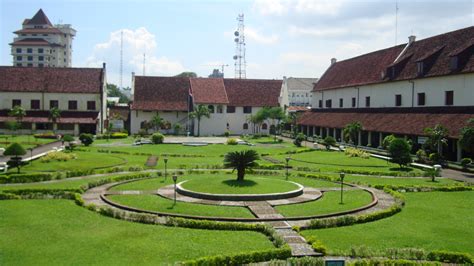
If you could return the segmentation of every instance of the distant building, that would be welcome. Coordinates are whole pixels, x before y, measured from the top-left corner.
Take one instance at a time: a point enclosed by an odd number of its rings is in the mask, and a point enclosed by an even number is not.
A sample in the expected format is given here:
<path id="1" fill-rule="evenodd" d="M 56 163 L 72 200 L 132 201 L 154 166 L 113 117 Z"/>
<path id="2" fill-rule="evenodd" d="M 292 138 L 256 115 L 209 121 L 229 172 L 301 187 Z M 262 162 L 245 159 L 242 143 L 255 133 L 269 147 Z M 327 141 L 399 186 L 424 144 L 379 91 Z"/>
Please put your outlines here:
<path id="1" fill-rule="evenodd" d="M 212 78 L 222 78 L 224 77 L 224 73 L 220 72 L 219 69 L 214 69 L 212 73 L 213 74 L 211 74 L 207 77 Z"/>
<path id="2" fill-rule="evenodd" d="M 72 42 L 76 32 L 69 24 L 58 24 L 54 26 L 52 24 L 41 8 L 31 19 L 25 19 L 22 25 L 22 29 L 14 32 L 17 36 L 11 44 L 11 53 L 13 57 L 13 65 L 21 67 L 72 67 Z"/>
<path id="3" fill-rule="evenodd" d="M 283 107 L 297 106 L 300 107 L 307 107 L 311 106 L 312 100 L 312 92 L 314 84 L 318 82 L 318 78 L 304 78 L 284 77 L 283 80 L 280 98 L 280 105 Z"/>
<path id="4" fill-rule="evenodd" d="M 16 119 L 8 114 L 14 106 L 21 106 L 27 113 L 21 122 L 21 128 L 19 133 L 23 134 L 53 132 L 60 134 L 103 133 L 106 108 L 106 73 L 104 64 L 103 68 L 44 68 L 22 67 L 0 66 L 0 134 L 11 133 L 7 123 Z M 50 118 L 50 109 L 57 107 L 61 113 L 55 124 Z"/>

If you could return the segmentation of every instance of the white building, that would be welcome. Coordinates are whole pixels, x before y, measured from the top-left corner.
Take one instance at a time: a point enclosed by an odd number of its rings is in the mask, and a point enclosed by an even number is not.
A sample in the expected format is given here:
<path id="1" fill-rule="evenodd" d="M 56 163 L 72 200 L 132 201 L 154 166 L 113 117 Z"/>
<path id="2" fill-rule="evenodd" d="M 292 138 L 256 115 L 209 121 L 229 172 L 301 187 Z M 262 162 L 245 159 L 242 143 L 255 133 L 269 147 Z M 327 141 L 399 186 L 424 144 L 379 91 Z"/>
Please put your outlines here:
<path id="1" fill-rule="evenodd" d="M 165 120 L 169 122 L 161 131 L 172 133 L 177 123 L 181 129 L 181 134 L 189 131 L 197 136 L 198 130 L 197 119 L 188 119 L 188 113 L 192 111 L 194 107 L 200 104 L 206 105 L 210 111 L 210 118 L 202 118 L 199 125 L 201 136 L 221 135 L 228 131 L 232 134 L 251 134 L 254 130 L 249 120 L 250 116 L 256 114 L 260 108 L 277 106 L 281 87 L 281 80 L 228 79 L 212 78 L 187 78 L 165 77 L 148 77 L 136 76 L 132 82 L 133 100 L 131 118 L 131 133 L 137 133 L 157 113 Z M 270 133 L 271 121 L 263 121 L 259 131 L 266 134 Z"/>
<path id="2" fill-rule="evenodd" d="M 69 24 L 60 24 L 53 26 L 44 12 L 40 9 L 31 19 L 25 19 L 22 26 L 22 29 L 14 32 L 17 36 L 12 43 L 10 43 L 14 66 L 43 67 L 72 67 L 72 42 L 76 32 Z"/>
<path id="3" fill-rule="evenodd" d="M 318 80 L 318 78 L 307 78 L 283 77 L 282 87 L 281 91 L 280 100 L 280 105 L 284 107 L 295 106 L 303 107 L 307 107 L 311 106 L 312 102 L 312 91 L 315 84 Z"/>
<path id="4" fill-rule="evenodd" d="M 77 135 L 82 132 L 91 133 L 101 133 L 103 129 L 103 123 L 105 119 L 106 105 L 106 74 L 105 63 L 103 68 L 38 68 L 10 67 L 4 66 L 0 67 L 0 133 L 7 134 L 11 133 L 5 122 L 15 120 L 14 117 L 9 116 L 9 111 L 16 106 L 21 106 L 26 112 L 26 116 L 22 119 L 20 132 L 25 134 L 50 132 L 54 131 L 58 134 L 72 134 Z M 56 107 L 62 112 L 56 124 L 50 119 L 49 110 Z"/>
<path id="5" fill-rule="evenodd" d="M 415 150 L 424 140 L 424 129 L 440 124 L 449 129 L 448 148 L 445 149 L 447 158 L 459 159 L 463 156 L 458 143 L 460 129 L 467 124 L 468 119 L 474 117 L 474 26 L 463 29 L 416 41 L 414 36 L 410 36 L 408 43 L 366 54 L 338 62 L 334 60 L 314 88 L 313 93 L 313 110 L 304 114 L 300 120 L 301 130 L 309 135 L 332 135 L 341 140 L 342 127 L 351 122 L 361 122 L 363 129 L 358 141 L 360 145 L 380 146 L 383 137 L 389 134 L 405 136 L 413 140 Z"/>

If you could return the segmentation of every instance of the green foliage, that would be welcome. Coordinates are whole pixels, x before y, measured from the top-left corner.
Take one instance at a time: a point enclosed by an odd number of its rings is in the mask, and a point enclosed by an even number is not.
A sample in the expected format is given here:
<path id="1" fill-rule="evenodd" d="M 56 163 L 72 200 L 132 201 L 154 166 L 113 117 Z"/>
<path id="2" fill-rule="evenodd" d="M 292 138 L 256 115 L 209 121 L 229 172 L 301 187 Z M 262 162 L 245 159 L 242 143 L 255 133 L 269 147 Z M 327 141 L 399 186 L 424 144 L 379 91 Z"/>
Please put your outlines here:
<path id="1" fill-rule="evenodd" d="M 306 136 L 302 133 L 298 133 L 295 138 L 293 142 L 295 146 L 300 147 L 302 146 L 302 142 L 306 139 Z"/>
<path id="2" fill-rule="evenodd" d="M 327 249 L 323 243 L 319 240 L 318 240 L 314 237 L 309 237 L 307 240 L 308 243 L 311 244 L 312 247 L 315 252 L 320 253 L 324 256 L 325 255 L 327 254 Z"/>
<path id="3" fill-rule="evenodd" d="M 74 137 L 68 134 L 62 136 L 62 141 L 64 142 L 68 142 L 68 146 L 65 148 L 71 151 L 74 149 L 75 144 L 71 142 L 73 142 L 75 140 Z"/>
<path id="4" fill-rule="evenodd" d="M 465 169 L 469 166 L 468 165 L 472 163 L 472 159 L 468 158 L 462 158 L 460 162 L 462 167 Z"/>
<path id="5" fill-rule="evenodd" d="M 150 122 L 149 122 L 152 128 L 156 130 L 156 131 L 160 129 L 164 124 L 164 120 L 160 117 L 159 113 L 156 113 L 152 118 Z"/>
<path id="6" fill-rule="evenodd" d="M 423 163 L 425 163 L 428 159 L 428 157 L 426 153 L 423 149 L 419 149 L 416 153 L 417 161 Z"/>
<path id="7" fill-rule="evenodd" d="M 378 265 L 391 266 L 440 266 L 441 264 L 433 262 L 418 261 L 402 260 L 404 259 L 397 260 L 381 258 L 372 258 L 368 259 L 360 259 L 352 260 L 346 263 L 347 266 L 374 266 Z"/>
<path id="8" fill-rule="evenodd" d="M 332 136 L 328 136 L 324 139 L 323 144 L 325 145 L 326 149 L 326 150 L 330 150 L 331 146 L 335 146 L 336 145 L 336 141 Z"/>
<path id="9" fill-rule="evenodd" d="M 189 72 L 190 71 L 186 72 L 183 72 L 175 76 L 176 77 L 181 77 L 196 78 L 197 76 L 198 75 L 194 72 Z"/>
<path id="10" fill-rule="evenodd" d="M 429 155 L 429 159 L 433 164 L 435 163 L 439 163 L 441 161 L 442 157 L 437 153 L 432 153 L 430 154 Z"/>
<path id="11" fill-rule="evenodd" d="M 85 133 L 81 133 L 83 134 L 80 134 L 79 139 L 83 145 L 88 146 L 93 143 L 94 139 L 92 134 Z"/>
<path id="12" fill-rule="evenodd" d="M 358 157 L 366 159 L 368 159 L 370 158 L 370 154 L 369 153 L 364 151 L 360 149 L 348 147 L 344 150 L 344 153 L 350 157 Z"/>
<path id="13" fill-rule="evenodd" d="M 240 265 L 252 263 L 268 261 L 278 259 L 285 259 L 291 257 L 291 250 L 287 245 L 283 248 L 263 251 L 257 251 L 237 254 L 235 255 L 222 255 L 206 257 L 201 258 L 182 262 L 180 264 L 187 266 L 215 265 Z"/>
<path id="14" fill-rule="evenodd" d="M 358 135 L 361 130 L 362 130 L 362 126 L 360 122 L 353 122 L 348 124 L 347 124 L 343 130 L 343 137 L 346 142 L 352 143 L 356 143 L 358 140 Z M 360 143 L 357 144 L 360 145 Z"/>
<path id="15" fill-rule="evenodd" d="M 127 138 L 128 136 L 128 134 L 127 133 L 119 132 L 115 132 L 111 134 L 110 137 L 112 139 L 120 139 Z"/>
<path id="16" fill-rule="evenodd" d="M 117 85 L 108 83 L 110 84 L 107 84 L 107 96 L 110 97 L 119 97 L 119 103 L 129 103 L 130 101 L 130 100 L 126 95 Z"/>
<path id="17" fill-rule="evenodd" d="M 447 140 L 449 133 L 448 129 L 445 127 L 439 124 L 438 123 L 435 127 L 431 128 L 426 128 L 425 127 L 424 132 L 428 137 L 427 141 L 424 143 L 424 147 L 436 152 L 441 155 L 442 153 L 442 147 L 446 145 L 447 145 Z"/>
<path id="18" fill-rule="evenodd" d="M 158 132 L 157 132 L 152 135 L 152 142 L 155 144 L 162 144 L 164 140 L 164 135 Z"/>
<path id="19" fill-rule="evenodd" d="M 434 261 L 439 261 L 445 263 L 467 264 L 471 264 L 474 263 L 474 260 L 472 256 L 466 253 L 455 252 L 445 251 L 431 251 L 427 256 L 428 259 Z"/>
<path id="20" fill-rule="evenodd" d="M 59 118 L 60 120 L 61 115 L 61 111 L 56 107 L 54 107 L 50 109 L 49 114 L 49 120 L 53 122 L 54 123 L 56 123 Z"/>
<path id="21" fill-rule="evenodd" d="M 468 152 L 474 153 L 474 118 L 471 118 L 468 122 L 466 126 L 461 129 L 460 136 L 460 144 L 462 148 L 463 149 Z"/>
<path id="22" fill-rule="evenodd" d="M 233 168 L 233 170 L 237 170 L 237 181 L 243 181 L 244 179 L 246 169 L 250 169 L 258 165 L 255 161 L 259 159 L 258 153 L 254 150 L 245 150 L 243 151 L 236 151 L 227 153 L 224 158 L 224 167 L 229 168 Z"/>
<path id="23" fill-rule="evenodd" d="M 14 117 L 18 123 L 21 123 L 22 119 L 26 116 L 26 112 L 21 106 L 17 105 L 16 105 L 9 111 L 8 115 Z"/>
<path id="24" fill-rule="evenodd" d="M 397 138 L 392 141 L 391 142 L 388 150 L 391 157 L 391 161 L 400 165 L 400 169 L 412 162 L 412 160 L 410 154 L 411 147 L 410 146 L 406 140 L 401 138 Z"/>
<path id="25" fill-rule="evenodd" d="M 46 155 L 42 157 L 41 157 L 40 161 L 43 163 L 48 163 L 52 161 L 58 161 L 63 162 L 75 159 L 77 158 L 77 155 L 73 153 L 66 153 L 59 151 L 53 151 L 55 152 L 51 152 Z"/>
<path id="26" fill-rule="evenodd" d="M 10 144 L 5 150 L 3 154 L 3 155 L 8 156 L 12 156 L 9 162 L 13 167 L 17 167 L 18 171 L 18 173 L 20 173 L 20 169 L 22 164 L 20 155 L 21 156 L 26 155 L 26 151 L 21 144 L 15 142 L 15 143 Z"/>
<path id="27" fill-rule="evenodd" d="M 228 138 L 226 143 L 228 144 L 226 145 L 236 145 L 238 144 L 237 139 L 233 138 Z"/>
<path id="28" fill-rule="evenodd" d="M 10 193 L 6 193 L 0 192 L 0 200 L 12 200 L 21 199 L 21 197 L 17 195 Z"/>
<path id="29" fill-rule="evenodd" d="M 46 133 L 34 134 L 34 138 L 47 139 L 57 139 L 57 136 L 52 132 L 48 132 Z"/>
<path id="30" fill-rule="evenodd" d="M 225 138 L 226 137 L 229 137 L 230 135 L 230 131 L 228 130 L 227 129 L 224 133 Z"/>
<path id="31" fill-rule="evenodd" d="M 12 131 L 12 132 L 17 130 L 21 128 L 21 124 L 19 122 L 15 121 L 6 121 L 5 124 L 6 128 L 11 131 Z"/>
<path id="32" fill-rule="evenodd" d="M 200 104 L 194 107 L 194 111 L 189 114 L 190 117 L 192 118 L 196 118 L 198 123 L 198 129 L 197 136 L 200 136 L 200 122 L 203 117 L 210 118 L 210 112 L 208 106 Z"/>
<path id="33" fill-rule="evenodd" d="M 29 173 L 27 174 L 21 174 L 1 175 L 0 178 L 0 183 L 25 183 L 36 182 L 45 181 L 53 179 L 55 175 L 51 173 Z"/>
<path id="34" fill-rule="evenodd" d="M 392 134 L 387 136 L 383 139 L 382 144 L 383 149 L 388 150 L 388 147 L 389 149 L 391 142 L 392 144 L 392 141 L 396 139 L 396 136 Z"/>

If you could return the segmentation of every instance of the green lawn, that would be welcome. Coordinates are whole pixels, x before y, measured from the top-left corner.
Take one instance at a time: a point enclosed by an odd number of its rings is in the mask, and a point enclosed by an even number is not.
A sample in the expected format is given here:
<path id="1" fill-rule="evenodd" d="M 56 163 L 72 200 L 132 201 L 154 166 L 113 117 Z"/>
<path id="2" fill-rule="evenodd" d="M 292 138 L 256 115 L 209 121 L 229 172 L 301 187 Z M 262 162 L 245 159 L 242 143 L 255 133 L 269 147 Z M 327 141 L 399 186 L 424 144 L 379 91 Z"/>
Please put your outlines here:
<path id="1" fill-rule="evenodd" d="M 245 231 L 218 231 L 167 227 L 156 225 L 147 225 L 108 218 L 75 205 L 72 201 L 62 200 L 2 200 L 0 204 L 0 265 L 63 265 L 67 264 L 84 265 L 144 265 L 171 264 L 177 261 L 187 260 L 199 257 L 224 254 L 230 254 L 274 248 L 272 244 L 263 234 Z"/>
<path id="2" fill-rule="evenodd" d="M 474 233 L 474 214 L 472 208 L 474 200 L 474 192 L 420 192 L 418 193 L 406 193 L 406 205 L 400 213 L 388 218 L 369 223 L 337 228 L 301 231 L 305 237 L 313 236 L 322 241 L 329 249 L 331 253 L 348 253 L 351 247 L 364 245 L 372 249 L 381 250 L 389 248 L 403 248 L 407 247 L 420 248 L 428 250 L 444 250 L 469 253 L 474 256 L 474 244 L 472 240 Z"/>
<path id="3" fill-rule="evenodd" d="M 25 149 L 36 147 L 36 146 L 48 143 L 53 142 L 56 140 L 54 139 L 47 139 L 35 138 L 31 135 L 0 135 L 0 148 L 5 148 L 14 142 L 20 143 Z"/>
<path id="4" fill-rule="evenodd" d="M 427 178 L 421 178 L 413 177 L 415 178 L 405 177 L 407 178 L 399 177 L 390 178 L 388 177 L 364 176 L 346 175 L 345 181 L 351 183 L 358 183 L 375 186 L 376 185 L 381 185 L 404 186 L 426 186 L 430 187 L 437 186 L 456 185 L 460 185 L 463 183 L 451 179 L 445 178 L 436 178 L 435 182 L 431 182 L 431 178 L 425 177 Z"/>
<path id="5" fill-rule="evenodd" d="M 344 191 L 343 196 L 344 204 L 340 204 L 340 191 L 332 191 L 324 192 L 323 197 L 315 201 L 298 204 L 283 205 L 275 207 L 277 211 L 286 217 L 308 216 L 332 213 L 354 209 L 367 205 L 372 201 L 371 193 L 361 190 L 352 190 L 348 191 Z"/>
<path id="6" fill-rule="evenodd" d="M 188 181 L 182 184 L 182 187 L 189 190 L 198 192 L 220 194 L 262 194 L 275 193 L 288 192 L 299 188 L 296 184 L 279 179 L 261 178 L 256 177 L 256 178 L 247 177 L 242 181 L 237 181 L 235 177 L 231 176 L 212 175 L 204 178 L 196 178 Z"/>
<path id="7" fill-rule="evenodd" d="M 106 197 L 113 201 L 124 205 L 141 209 L 162 212 L 168 213 L 183 214 L 214 217 L 230 217 L 255 218 L 248 209 L 244 207 L 237 207 L 197 204 L 178 201 L 174 206 L 173 200 L 167 199 L 157 195 L 109 195 Z"/>

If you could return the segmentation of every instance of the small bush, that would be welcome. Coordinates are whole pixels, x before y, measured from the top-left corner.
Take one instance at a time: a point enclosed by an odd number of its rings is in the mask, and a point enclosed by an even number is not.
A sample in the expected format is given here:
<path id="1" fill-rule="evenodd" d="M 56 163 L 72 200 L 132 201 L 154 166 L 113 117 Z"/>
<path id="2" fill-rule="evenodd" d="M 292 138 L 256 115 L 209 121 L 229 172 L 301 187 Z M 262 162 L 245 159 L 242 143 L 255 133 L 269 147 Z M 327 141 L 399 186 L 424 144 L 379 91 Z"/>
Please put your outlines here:
<path id="1" fill-rule="evenodd" d="M 315 252 L 320 253 L 324 256 L 325 255 L 327 254 L 327 249 L 320 240 L 315 239 L 314 237 L 311 237 L 307 239 L 308 243 L 311 244 L 312 247 Z"/>
<path id="2" fill-rule="evenodd" d="M 230 135 L 230 131 L 226 130 L 228 131 L 225 131 L 224 135 L 225 137 L 229 137 Z"/>
<path id="3" fill-rule="evenodd" d="M 114 139 L 118 139 L 127 138 L 128 136 L 128 134 L 127 133 L 119 132 L 115 132 L 111 134 L 110 137 L 110 138 Z"/>
<path id="4" fill-rule="evenodd" d="M 465 264 L 470 264 L 474 263 L 473 259 L 469 254 L 465 253 L 456 252 L 444 251 L 433 251 L 427 254 L 427 256 L 428 260 L 437 261 L 448 263 Z"/>
<path id="5" fill-rule="evenodd" d="M 416 153 L 416 155 L 418 162 L 424 163 L 425 162 L 428 160 L 428 157 L 426 153 L 423 149 L 419 149 Z"/>
<path id="6" fill-rule="evenodd" d="M 367 159 L 370 158 L 370 154 L 369 153 L 364 151 L 360 149 L 348 147 L 348 148 L 345 149 L 344 153 L 350 157 L 358 157 Z"/>
<path id="7" fill-rule="evenodd" d="M 236 139 L 234 138 L 230 138 L 228 139 L 227 140 L 227 145 L 237 145 L 238 143 Z"/>
<path id="8" fill-rule="evenodd" d="M 323 143 L 328 151 L 329 149 L 330 151 L 331 146 L 335 146 L 336 145 L 336 141 L 332 136 L 328 136 L 324 139 Z"/>
<path id="9" fill-rule="evenodd" d="M 4 175 L 0 176 L 0 183 L 27 183 L 34 182 L 45 181 L 53 179 L 55 175 L 51 173 L 29 173 L 27 174 L 18 174 Z"/>
<path id="10" fill-rule="evenodd" d="M 462 167 L 464 168 L 462 169 L 467 169 L 468 165 L 472 163 L 472 160 L 469 158 L 462 158 L 460 162 Z"/>
<path id="11" fill-rule="evenodd" d="M 441 156 L 437 153 L 431 153 L 429 156 L 429 160 L 433 163 L 437 163 L 441 161 Z"/>
<path id="12" fill-rule="evenodd" d="M 50 132 L 46 133 L 36 134 L 34 134 L 34 138 L 49 139 L 57 139 L 57 137 L 54 133 Z"/>
<path id="13" fill-rule="evenodd" d="M 298 133 L 298 134 L 295 138 L 293 142 L 295 146 L 300 147 L 302 146 L 302 142 L 306 139 L 306 136 L 302 133 Z"/>
<path id="14" fill-rule="evenodd" d="M 82 133 L 81 135 L 80 133 L 79 139 L 83 145 L 88 146 L 93 143 L 94 139 L 92 134 Z"/>
<path id="15" fill-rule="evenodd" d="M 164 135 L 158 132 L 152 135 L 152 142 L 155 144 L 162 144 L 164 140 Z"/>
<path id="16" fill-rule="evenodd" d="M 67 153 L 59 151 L 53 151 L 55 152 L 51 152 L 44 156 L 40 158 L 40 162 L 44 163 L 48 163 L 52 161 L 67 161 L 72 160 L 77 158 L 76 154 L 72 153 Z"/>

